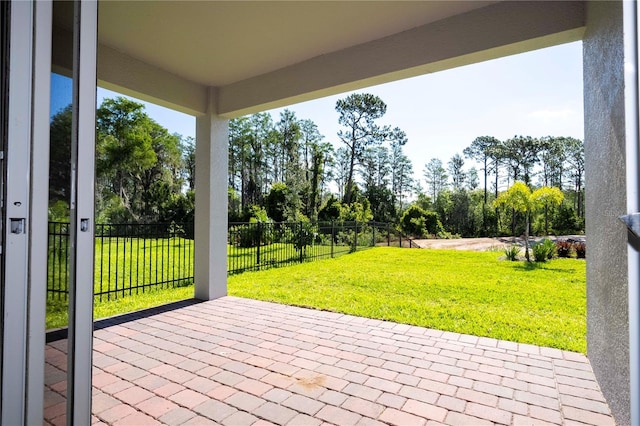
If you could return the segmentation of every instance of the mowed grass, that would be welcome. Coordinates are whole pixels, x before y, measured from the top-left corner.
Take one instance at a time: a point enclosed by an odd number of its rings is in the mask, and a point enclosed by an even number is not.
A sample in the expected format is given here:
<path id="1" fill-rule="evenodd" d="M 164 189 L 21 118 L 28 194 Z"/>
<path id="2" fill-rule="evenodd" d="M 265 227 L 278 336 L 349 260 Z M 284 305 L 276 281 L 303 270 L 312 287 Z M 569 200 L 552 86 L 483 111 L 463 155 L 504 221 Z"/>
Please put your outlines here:
<path id="1" fill-rule="evenodd" d="M 94 300 L 94 319 L 100 319 L 163 305 L 174 302 L 194 298 L 194 287 L 192 285 L 181 287 L 157 289 L 147 289 L 144 293 L 140 293 L 132 296 L 123 297 L 115 300 L 107 300 L 99 301 L 96 297 Z M 56 300 L 48 299 L 47 304 L 46 329 L 53 329 L 68 326 L 68 301 L 64 300 Z"/>
<path id="2" fill-rule="evenodd" d="M 380 247 L 337 258 L 272 270 L 245 273 L 229 277 L 228 283 L 230 295 L 318 309 L 427 327 L 442 330 L 557 348 L 586 353 L 586 269 L 584 261 L 572 259 L 559 259 L 543 263 L 510 262 L 499 259 L 501 253 L 436 250 L 411 250 L 396 248 Z"/>

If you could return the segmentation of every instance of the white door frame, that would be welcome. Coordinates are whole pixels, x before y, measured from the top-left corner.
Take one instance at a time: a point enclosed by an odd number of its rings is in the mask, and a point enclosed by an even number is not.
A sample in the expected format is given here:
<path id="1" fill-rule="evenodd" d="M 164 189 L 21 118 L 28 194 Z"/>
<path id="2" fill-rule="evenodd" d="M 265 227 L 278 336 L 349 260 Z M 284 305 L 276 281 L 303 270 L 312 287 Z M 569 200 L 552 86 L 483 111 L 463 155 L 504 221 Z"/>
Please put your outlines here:
<path id="1" fill-rule="evenodd" d="M 49 99 L 50 87 L 52 4 L 49 0 L 36 2 L 13 1 L 10 5 L 8 130 L 5 160 L 7 173 L 6 190 L 4 270 L 2 381 L 2 424 L 36 424 L 42 422 L 43 412 L 45 319 L 47 247 L 47 214 L 49 146 Z"/>
<path id="2" fill-rule="evenodd" d="M 632 217 L 640 211 L 640 178 L 639 174 L 640 164 L 639 130 L 640 128 L 639 105 L 638 101 L 640 96 L 638 49 L 640 45 L 640 34 L 638 30 L 638 22 L 640 22 L 640 12 L 636 2 L 623 1 L 624 59 L 625 110 L 626 172 L 626 184 L 627 214 Z M 629 350 L 630 414 L 631 424 L 640 424 L 640 290 L 640 243 L 638 239 L 637 228 L 634 232 L 630 225 L 629 240 L 627 246 L 628 262 Z"/>
<path id="3" fill-rule="evenodd" d="M 70 281 L 67 389 L 67 424 L 91 424 L 92 375 L 93 305 L 94 259 L 95 149 L 96 127 L 97 53 L 97 13 L 98 3 L 94 1 L 75 1 L 73 48 L 73 78 L 71 158 Z"/>

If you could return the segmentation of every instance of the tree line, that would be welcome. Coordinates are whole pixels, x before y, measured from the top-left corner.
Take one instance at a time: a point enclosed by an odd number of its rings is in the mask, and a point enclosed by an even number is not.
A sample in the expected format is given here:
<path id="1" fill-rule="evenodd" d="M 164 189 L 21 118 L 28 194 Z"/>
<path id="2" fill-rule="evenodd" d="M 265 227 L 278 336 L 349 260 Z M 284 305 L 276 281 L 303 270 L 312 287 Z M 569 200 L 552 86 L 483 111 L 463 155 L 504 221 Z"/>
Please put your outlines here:
<path id="1" fill-rule="evenodd" d="M 423 170 L 424 181 L 415 178 L 412 161 L 403 152 L 408 137 L 402 129 L 382 123 L 388 106 L 377 95 L 357 93 L 336 101 L 340 127 L 335 145 L 327 141 L 312 120 L 297 117 L 292 110 L 283 110 L 276 121 L 269 113 L 260 113 L 231 120 L 229 126 L 228 204 L 230 221 L 289 221 L 372 220 L 395 223 L 409 233 L 428 235 L 494 236 L 501 234 L 516 234 L 522 231 L 522 214 L 493 206 L 500 192 L 519 180 L 531 188 L 546 186 L 556 187 L 564 193 L 564 203 L 544 209 L 544 214 L 531 217 L 532 231 L 536 233 L 563 232 L 581 232 L 584 228 L 584 154 L 582 141 L 568 137 L 540 137 L 518 136 L 502 141 L 490 136 L 480 136 L 445 163 L 435 157 L 426 163 Z M 104 100 L 97 110 L 96 183 L 96 221 L 104 223 L 179 223 L 193 220 L 195 181 L 195 156 L 193 139 L 170 132 L 147 115 L 142 104 L 121 97 Z M 54 219 L 68 215 L 71 108 L 67 107 L 53 116 L 51 124 L 50 216 Z M 480 167 L 466 168 L 466 160 Z"/>

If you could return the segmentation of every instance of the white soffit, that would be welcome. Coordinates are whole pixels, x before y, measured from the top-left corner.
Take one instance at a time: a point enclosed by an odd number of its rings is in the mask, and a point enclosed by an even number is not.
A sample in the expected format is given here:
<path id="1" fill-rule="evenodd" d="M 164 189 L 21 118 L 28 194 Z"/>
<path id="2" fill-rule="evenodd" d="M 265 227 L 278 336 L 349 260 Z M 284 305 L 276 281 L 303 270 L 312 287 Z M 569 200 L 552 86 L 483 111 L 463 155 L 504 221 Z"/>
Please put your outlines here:
<path id="1" fill-rule="evenodd" d="M 584 29 L 584 1 L 185 1 L 117 1 L 101 0 L 99 4 L 99 51 L 98 74 L 101 86 L 191 114 L 205 113 L 209 93 L 216 94 L 216 113 L 229 118 L 395 80 L 581 39 Z M 65 22 L 55 22 L 57 26 L 64 27 Z"/>
<path id="2" fill-rule="evenodd" d="M 374 40 L 422 25 L 482 7 L 494 2 L 483 1 L 101 1 L 99 11 L 99 39 L 101 44 L 163 70 L 202 85 L 219 87 L 267 73 L 325 54 Z"/>

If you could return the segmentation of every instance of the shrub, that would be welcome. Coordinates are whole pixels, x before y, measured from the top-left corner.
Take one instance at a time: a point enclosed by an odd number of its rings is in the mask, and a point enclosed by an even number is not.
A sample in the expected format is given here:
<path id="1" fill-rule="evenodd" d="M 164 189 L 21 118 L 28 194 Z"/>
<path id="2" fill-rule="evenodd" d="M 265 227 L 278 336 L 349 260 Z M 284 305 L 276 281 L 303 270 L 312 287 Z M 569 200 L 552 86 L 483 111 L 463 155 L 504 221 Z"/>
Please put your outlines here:
<path id="1" fill-rule="evenodd" d="M 295 226 L 293 233 L 293 243 L 294 247 L 299 254 L 306 257 L 306 248 L 314 243 L 318 234 L 317 232 L 317 228 L 307 220 L 308 221 L 302 221 Z"/>
<path id="2" fill-rule="evenodd" d="M 438 214 L 434 212 L 429 212 L 415 205 L 411 205 L 404 213 L 401 219 L 400 224 L 402 230 L 405 234 L 421 237 L 431 234 L 435 234 L 444 233 L 444 229 L 440 221 Z"/>
<path id="3" fill-rule="evenodd" d="M 585 259 L 586 257 L 586 244 L 582 242 L 577 242 L 573 245 L 576 255 L 577 259 Z"/>
<path id="4" fill-rule="evenodd" d="M 512 245 L 504 249 L 504 253 L 507 260 L 512 261 L 516 261 L 518 255 L 520 251 L 520 247 L 517 245 Z"/>
<path id="5" fill-rule="evenodd" d="M 557 241 L 556 244 L 556 252 L 558 257 L 566 258 L 570 257 L 572 249 L 572 243 L 571 243 L 567 241 Z"/>
<path id="6" fill-rule="evenodd" d="M 532 249 L 535 261 L 538 262 L 543 262 L 547 260 L 552 259 L 555 253 L 556 245 L 550 239 L 546 238 L 533 245 Z"/>

